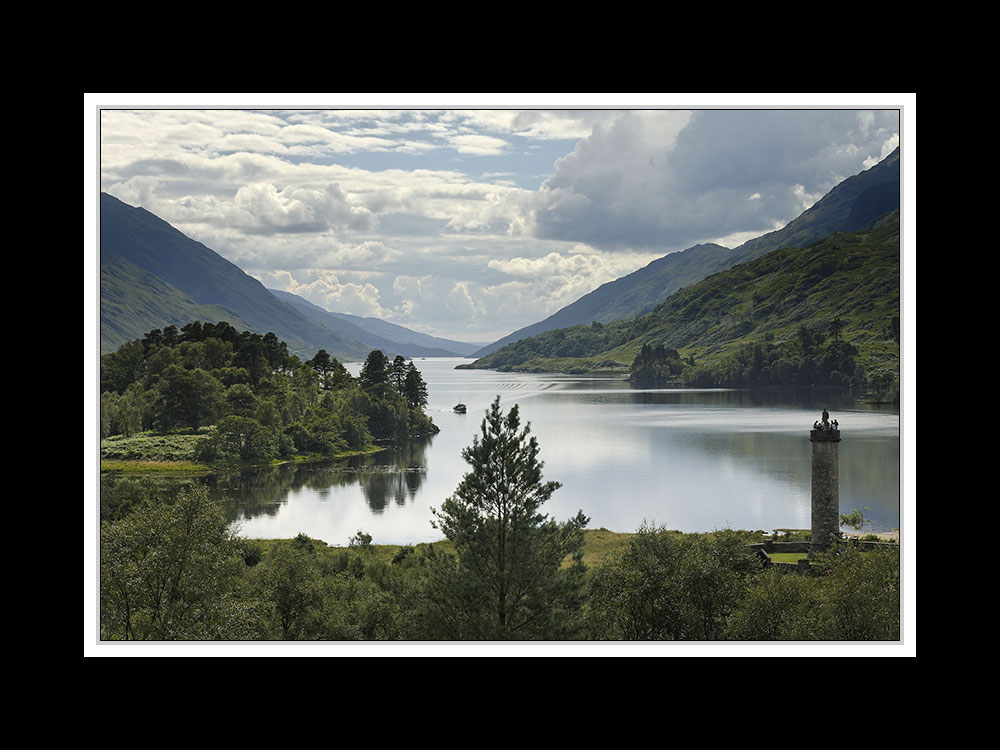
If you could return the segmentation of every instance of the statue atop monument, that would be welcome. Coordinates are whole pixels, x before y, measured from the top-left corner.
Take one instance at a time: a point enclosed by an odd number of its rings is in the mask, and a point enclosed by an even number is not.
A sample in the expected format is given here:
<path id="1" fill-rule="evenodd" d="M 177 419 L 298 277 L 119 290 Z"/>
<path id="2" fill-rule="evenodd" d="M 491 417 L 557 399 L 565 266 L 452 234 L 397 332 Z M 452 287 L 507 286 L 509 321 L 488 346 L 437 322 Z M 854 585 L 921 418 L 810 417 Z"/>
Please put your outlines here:
<path id="1" fill-rule="evenodd" d="M 835 419 L 831 420 L 829 414 L 828 410 L 824 408 L 821 417 L 821 421 L 814 422 L 813 427 L 813 431 L 834 431 L 839 432 L 839 422 Z"/>

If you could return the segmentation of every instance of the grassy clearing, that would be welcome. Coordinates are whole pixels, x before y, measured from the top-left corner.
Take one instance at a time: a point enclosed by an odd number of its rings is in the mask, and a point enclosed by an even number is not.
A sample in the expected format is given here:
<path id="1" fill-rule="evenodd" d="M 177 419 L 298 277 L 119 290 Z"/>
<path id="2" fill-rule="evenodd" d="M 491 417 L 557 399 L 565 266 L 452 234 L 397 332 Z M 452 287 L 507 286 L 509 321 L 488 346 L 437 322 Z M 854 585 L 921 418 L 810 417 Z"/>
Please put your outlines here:
<path id="1" fill-rule="evenodd" d="M 232 467 L 209 466 L 195 462 L 195 444 L 208 433 L 207 428 L 193 433 L 161 434 L 147 432 L 128 437 L 120 435 L 102 439 L 100 447 L 101 471 L 128 474 L 192 475 L 210 473 L 217 470 Z M 386 449 L 374 444 L 360 450 L 354 450 L 331 456 L 316 454 L 298 454 L 286 459 L 275 459 L 269 463 L 275 465 L 286 463 L 308 463 L 380 452 Z"/>
<path id="2" fill-rule="evenodd" d="M 101 472 L 107 472 L 128 474 L 195 475 L 209 473 L 213 470 L 207 466 L 188 461 L 167 461 L 102 459 L 100 468 Z"/>
<path id="3" fill-rule="evenodd" d="M 794 553 L 771 553 L 770 556 L 772 562 L 797 564 L 799 560 L 808 558 L 808 552 L 796 552 Z"/>
<path id="4" fill-rule="evenodd" d="M 627 543 L 634 534 L 614 532 L 602 528 L 593 530 L 584 530 L 584 561 L 587 566 L 592 568 L 602 563 Z M 405 545 L 376 545 L 371 545 L 371 552 L 376 558 L 387 564 L 391 563 L 397 554 Z M 352 548 L 342 546 L 333 546 L 322 540 L 312 539 L 314 548 L 319 557 L 334 557 Z M 411 545 L 418 551 L 433 545 L 435 552 L 450 554 L 454 552 L 453 544 L 447 539 L 429 543 Z M 276 542 L 292 540 L 256 539 L 255 541 L 265 555 Z"/>
<path id="5" fill-rule="evenodd" d="M 118 435 L 102 439 L 100 446 L 100 455 L 102 460 L 139 462 L 189 462 L 194 463 L 195 445 L 208 431 L 190 433 L 160 434 L 145 432 L 130 436 Z"/>
<path id="6" fill-rule="evenodd" d="M 591 568 L 601 563 L 623 547 L 634 534 L 630 533 L 622 533 L 610 531 L 604 528 L 583 531 L 585 542 L 583 552 L 584 563 Z"/>

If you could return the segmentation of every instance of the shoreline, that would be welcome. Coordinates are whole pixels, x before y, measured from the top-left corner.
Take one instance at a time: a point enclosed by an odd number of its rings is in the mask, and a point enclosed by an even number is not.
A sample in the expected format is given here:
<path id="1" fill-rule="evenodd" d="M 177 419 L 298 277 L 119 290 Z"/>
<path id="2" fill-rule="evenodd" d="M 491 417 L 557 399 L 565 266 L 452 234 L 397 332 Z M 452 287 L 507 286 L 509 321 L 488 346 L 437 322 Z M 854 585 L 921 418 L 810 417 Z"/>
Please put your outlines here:
<path id="1" fill-rule="evenodd" d="M 116 459 L 100 458 L 100 474 L 182 476 L 201 476 L 226 473 L 250 469 L 262 469 L 295 464 L 302 465 L 345 459 L 365 455 L 374 455 L 392 448 L 381 445 L 375 445 L 368 448 L 327 456 L 316 454 L 298 454 L 290 458 L 278 460 L 265 464 L 244 464 L 238 463 L 212 466 L 181 460 L 160 461 L 149 459 Z"/>

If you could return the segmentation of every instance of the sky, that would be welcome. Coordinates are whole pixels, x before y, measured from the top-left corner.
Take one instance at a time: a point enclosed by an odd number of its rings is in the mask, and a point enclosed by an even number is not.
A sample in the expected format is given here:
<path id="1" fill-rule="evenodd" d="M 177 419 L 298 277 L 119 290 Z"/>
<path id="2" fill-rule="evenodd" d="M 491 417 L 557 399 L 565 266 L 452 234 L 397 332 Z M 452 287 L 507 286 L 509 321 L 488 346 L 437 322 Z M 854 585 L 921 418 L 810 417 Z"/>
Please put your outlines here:
<path id="1" fill-rule="evenodd" d="M 522 95 L 511 101 L 465 95 L 414 97 L 331 95 L 298 105 L 305 97 L 240 97 L 238 104 L 199 95 L 163 97 L 95 94 L 99 188 L 131 205 L 143 207 L 230 260 L 267 287 L 292 292 L 328 310 L 378 318 L 449 339 L 488 343 L 544 318 L 587 293 L 666 254 L 709 241 L 731 247 L 787 224 L 845 178 L 871 167 L 901 144 L 901 95 L 860 96 L 836 102 L 803 104 L 808 99 L 679 105 L 662 95 L 631 101 L 593 95 Z"/>

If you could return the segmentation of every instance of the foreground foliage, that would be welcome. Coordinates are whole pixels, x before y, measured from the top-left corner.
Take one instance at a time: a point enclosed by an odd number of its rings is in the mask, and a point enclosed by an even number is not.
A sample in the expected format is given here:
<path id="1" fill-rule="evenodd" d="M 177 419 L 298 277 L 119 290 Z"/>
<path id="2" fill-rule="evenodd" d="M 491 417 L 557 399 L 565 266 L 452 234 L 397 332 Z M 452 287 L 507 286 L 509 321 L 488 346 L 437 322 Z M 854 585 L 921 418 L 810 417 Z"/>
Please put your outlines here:
<path id="1" fill-rule="evenodd" d="M 691 640 L 708 641 L 721 639 L 728 619 L 760 570 L 760 564 L 741 535 L 730 530 L 709 535 L 685 535 L 644 525 L 624 549 L 596 570 L 591 582 L 590 611 L 590 631 L 593 638 L 617 640 Z"/>
<path id="2" fill-rule="evenodd" d="M 147 504 L 115 523 L 101 523 L 101 638 L 112 640 L 253 640 L 265 635 L 262 603 L 244 575 L 245 564 L 241 552 L 244 542 L 231 534 L 218 506 L 210 501 L 204 489 L 182 490 L 173 504 Z"/>
<path id="3" fill-rule="evenodd" d="M 895 544 L 868 551 L 856 546 L 845 545 L 834 549 L 816 563 L 819 575 L 803 577 L 771 570 L 759 575 L 729 619 L 725 634 L 728 639 L 763 641 L 897 641 L 900 636 L 900 584 L 899 549 Z"/>
<path id="4" fill-rule="evenodd" d="M 452 640 L 562 639 L 577 636 L 582 611 L 585 567 L 582 562 L 583 530 L 588 520 L 582 513 L 564 524 L 557 523 L 540 510 L 560 484 L 542 480 L 542 462 L 538 460 L 538 444 L 527 425 L 522 429 L 517 404 L 504 416 L 495 398 L 472 445 L 462 455 L 472 468 L 452 495 L 435 511 L 436 525 L 454 545 L 455 557 L 444 559 L 432 568 L 428 605 L 442 633 Z"/>
<path id="5" fill-rule="evenodd" d="M 109 479 L 107 504 L 102 493 L 100 592 L 102 640 L 396 640 L 833 641 L 898 641 L 900 632 L 899 546 L 869 550 L 843 545 L 814 563 L 819 575 L 803 576 L 762 568 L 749 549 L 750 533 L 725 530 L 707 534 L 687 534 L 647 525 L 608 548 L 613 550 L 584 567 L 582 517 L 560 524 L 535 513 L 536 523 L 510 522 L 502 545 L 499 520 L 482 511 L 441 507 L 442 520 L 454 513 L 455 523 L 446 542 L 386 549 L 374 547 L 368 534 L 357 532 L 348 548 L 331 548 L 304 535 L 271 542 L 242 539 L 228 528 L 220 507 L 193 481 L 178 493 L 153 480 Z M 542 498 L 551 486 L 539 480 L 526 483 Z"/>

